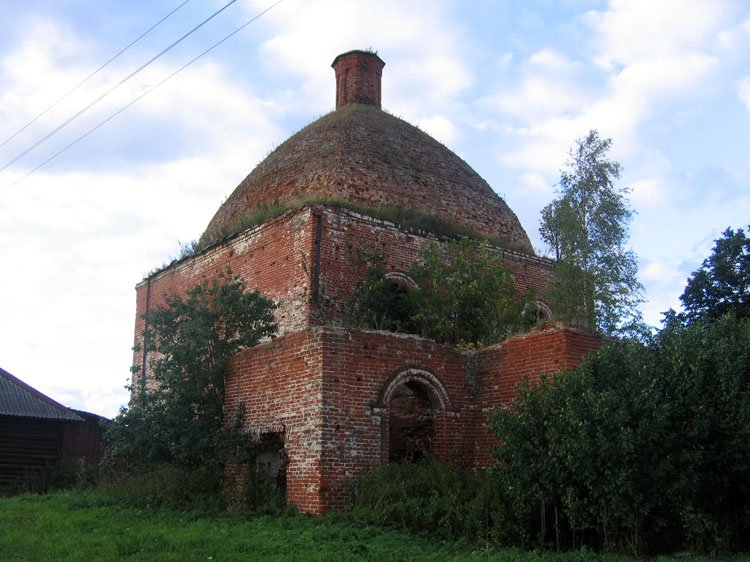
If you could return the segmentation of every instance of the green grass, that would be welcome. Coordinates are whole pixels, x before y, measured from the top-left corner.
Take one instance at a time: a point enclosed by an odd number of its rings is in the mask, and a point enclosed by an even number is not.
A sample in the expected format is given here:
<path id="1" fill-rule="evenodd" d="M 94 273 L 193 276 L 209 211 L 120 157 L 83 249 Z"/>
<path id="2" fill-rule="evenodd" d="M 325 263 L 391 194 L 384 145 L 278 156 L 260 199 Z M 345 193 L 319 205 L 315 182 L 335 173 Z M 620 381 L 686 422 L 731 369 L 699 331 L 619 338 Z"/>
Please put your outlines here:
<path id="1" fill-rule="evenodd" d="M 259 517 L 225 515 L 214 516 L 165 510 L 144 510 L 123 506 L 104 494 L 90 492 L 60 492 L 46 495 L 25 495 L 0 499 L 0 561 L 69 561 L 130 560 L 187 561 L 191 560 L 336 561 L 343 560 L 431 561 L 452 560 L 552 561 L 629 560 L 621 557 L 601 556 L 586 552 L 576 552 L 559 555 L 484 548 L 474 545 L 446 542 L 396 531 L 357 526 L 347 522 L 343 516 L 315 518 L 305 516 Z"/>

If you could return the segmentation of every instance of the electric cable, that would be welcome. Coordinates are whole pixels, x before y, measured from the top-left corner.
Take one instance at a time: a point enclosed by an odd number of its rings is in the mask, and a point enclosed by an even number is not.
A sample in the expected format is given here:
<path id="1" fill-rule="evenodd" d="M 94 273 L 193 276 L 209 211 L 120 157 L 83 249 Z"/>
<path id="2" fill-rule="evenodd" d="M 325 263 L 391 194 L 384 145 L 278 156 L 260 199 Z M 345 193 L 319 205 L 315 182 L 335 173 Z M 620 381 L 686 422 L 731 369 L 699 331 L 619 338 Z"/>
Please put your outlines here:
<path id="1" fill-rule="evenodd" d="M 277 0 L 276 2 L 240 26 L 216 43 L 179 68 L 155 85 L 109 116 L 104 120 L 47 159 L 1 191 L 1 193 L 10 189 L 28 177 L 54 159 L 84 139 L 144 97 L 166 82 L 174 76 L 217 47 L 258 19 L 283 1 L 284 0 Z"/>
<path id="2" fill-rule="evenodd" d="M 22 127 L 12 135 L 0 143 L 1 148 L 59 104 L 121 55 L 181 8 L 191 0 L 184 0 L 183 2 L 130 43 L 98 68 L 70 90 Z"/>
<path id="3" fill-rule="evenodd" d="M 230 0 L 230 1 L 188 32 L 123 79 L 86 106 L 80 110 L 61 124 L 0 168 L 0 174 L 24 156 L 33 150 L 99 102 L 105 98 L 116 89 L 128 81 L 189 36 L 222 12 L 238 0 Z"/>

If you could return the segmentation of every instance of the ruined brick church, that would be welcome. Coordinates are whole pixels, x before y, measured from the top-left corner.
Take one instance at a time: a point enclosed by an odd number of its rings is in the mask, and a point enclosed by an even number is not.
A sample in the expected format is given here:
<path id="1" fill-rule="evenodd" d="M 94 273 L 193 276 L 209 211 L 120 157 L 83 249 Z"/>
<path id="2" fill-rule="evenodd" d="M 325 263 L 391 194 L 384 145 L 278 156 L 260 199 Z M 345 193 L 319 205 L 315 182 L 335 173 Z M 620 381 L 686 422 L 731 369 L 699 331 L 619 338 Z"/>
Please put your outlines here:
<path id="1" fill-rule="evenodd" d="M 381 110 L 382 60 L 373 52 L 351 51 L 333 60 L 336 80 L 336 109 L 290 137 L 259 164 L 221 205 L 199 241 L 200 251 L 150 276 L 137 285 L 136 343 L 140 342 L 146 312 L 163 303 L 165 294 L 181 293 L 229 268 L 246 280 L 249 289 L 256 289 L 277 303 L 278 337 L 242 352 L 233 358 L 224 401 L 229 415 L 244 403 L 246 429 L 274 446 L 264 459 L 285 472 L 287 501 L 312 514 L 347 506 L 352 482 L 359 473 L 379 464 L 427 454 L 471 468 L 489 465 L 493 437 L 484 423 L 490 410 L 511 400 L 517 383 L 578 364 L 583 355 L 600 344 L 596 335 L 554 322 L 494 346 L 467 352 L 410 334 L 347 328 L 344 315 L 357 285 L 357 268 L 352 267 L 352 250 L 373 244 L 385 252 L 387 280 L 411 289 L 414 285 L 407 272 L 428 243 L 445 244 L 448 238 L 372 217 L 362 208 L 400 207 L 448 220 L 481 237 L 500 242 L 491 248 L 501 255 L 519 290 L 529 288 L 542 295 L 552 275 L 552 262 L 535 256 L 527 235 L 513 211 L 474 170 L 450 150 L 414 126 Z M 250 227 L 251 219 L 270 207 L 287 206 L 288 211 Z M 148 377 L 147 357 L 138 351 L 134 360 Z M 534 303 L 544 316 L 552 314 L 542 302 Z"/>

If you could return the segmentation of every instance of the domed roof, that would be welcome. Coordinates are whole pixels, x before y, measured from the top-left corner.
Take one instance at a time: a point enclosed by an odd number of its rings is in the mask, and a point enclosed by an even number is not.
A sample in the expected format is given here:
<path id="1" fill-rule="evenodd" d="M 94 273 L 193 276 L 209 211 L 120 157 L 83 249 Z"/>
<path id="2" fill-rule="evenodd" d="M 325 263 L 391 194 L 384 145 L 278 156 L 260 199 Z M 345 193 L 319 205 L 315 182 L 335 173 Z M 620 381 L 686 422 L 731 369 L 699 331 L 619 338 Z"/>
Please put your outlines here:
<path id="1" fill-rule="evenodd" d="M 359 91 L 356 104 L 337 98 L 340 107 L 301 130 L 277 148 L 246 177 L 217 211 L 200 240 L 200 245 L 206 245 L 237 229 L 244 219 L 265 207 L 289 202 L 332 199 L 372 207 L 401 207 L 447 219 L 480 235 L 496 239 L 509 246 L 533 253 L 529 238 L 512 210 L 473 169 L 454 153 L 418 128 L 379 109 L 379 80 L 376 103 L 363 102 Z"/>

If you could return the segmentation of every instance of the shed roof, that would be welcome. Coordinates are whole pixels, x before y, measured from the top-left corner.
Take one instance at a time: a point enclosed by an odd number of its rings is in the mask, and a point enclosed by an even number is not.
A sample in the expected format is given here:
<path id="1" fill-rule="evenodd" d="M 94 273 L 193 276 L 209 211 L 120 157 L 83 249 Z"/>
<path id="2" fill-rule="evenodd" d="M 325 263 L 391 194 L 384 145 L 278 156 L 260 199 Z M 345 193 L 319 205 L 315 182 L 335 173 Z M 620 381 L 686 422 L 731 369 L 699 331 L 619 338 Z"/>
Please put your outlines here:
<path id="1" fill-rule="evenodd" d="M 0 416 L 22 417 L 66 421 L 82 421 L 82 418 L 66 407 L 45 395 L 4 370 L 0 367 Z"/>

